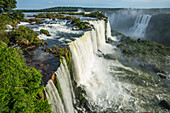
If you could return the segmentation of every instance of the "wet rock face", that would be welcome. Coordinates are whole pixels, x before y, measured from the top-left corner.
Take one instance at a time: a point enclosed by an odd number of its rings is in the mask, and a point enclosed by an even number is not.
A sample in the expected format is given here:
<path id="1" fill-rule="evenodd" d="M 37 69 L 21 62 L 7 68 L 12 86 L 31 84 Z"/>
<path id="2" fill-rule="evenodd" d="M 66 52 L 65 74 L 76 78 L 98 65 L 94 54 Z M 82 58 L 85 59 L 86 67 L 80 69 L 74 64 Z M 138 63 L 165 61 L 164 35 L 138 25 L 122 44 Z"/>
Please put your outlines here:
<path id="1" fill-rule="evenodd" d="M 167 79 L 167 76 L 161 73 L 157 73 L 158 76 L 162 79 Z"/>
<path id="2" fill-rule="evenodd" d="M 56 57 L 54 57 L 50 59 L 44 59 L 43 61 L 37 60 L 31 60 L 27 61 L 27 65 L 33 67 L 35 67 L 38 71 L 39 69 L 40 73 L 44 76 L 42 78 L 43 82 L 44 83 L 41 83 L 45 85 L 48 81 L 48 80 L 52 78 L 54 73 L 60 65 L 59 59 Z"/>
<path id="3" fill-rule="evenodd" d="M 111 54 L 108 54 L 104 55 L 104 57 L 105 59 L 116 60 L 116 59 L 115 55 Z"/>
<path id="4" fill-rule="evenodd" d="M 169 38 L 170 32 L 170 28 L 169 30 L 170 22 L 170 14 L 160 14 L 156 15 L 152 16 L 152 17 L 146 30 L 146 34 L 145 37 L 148 41 L 149 40 L 162 44 L 166 46 L 170 46 L 170 36 Z"/>
<path id="5" fill-rule="evenodd" d="M 161 106 L 166 109 L 170 110 L 170 103 L 165 100 L 163 100 L 158 104 Z"/>

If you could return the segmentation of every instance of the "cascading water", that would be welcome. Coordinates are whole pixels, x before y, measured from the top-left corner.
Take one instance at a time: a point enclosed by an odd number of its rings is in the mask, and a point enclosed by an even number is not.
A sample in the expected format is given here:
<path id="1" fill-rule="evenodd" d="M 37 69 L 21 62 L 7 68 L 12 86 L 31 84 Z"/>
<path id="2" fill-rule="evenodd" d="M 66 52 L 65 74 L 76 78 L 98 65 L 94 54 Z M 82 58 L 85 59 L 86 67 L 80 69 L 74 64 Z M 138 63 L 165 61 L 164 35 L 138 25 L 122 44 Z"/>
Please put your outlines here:
<path id="1" fill-rule="evenodd" d="M 125 34 L 133 24 L 135 20 L 136 14 L 136 12 L 129 10 L 131 11 L 125 10 L 119 10 L 121 11 L 117 11 L 112 13 L 105 13 L 106 17 L 107 16 L 110 23 L 112 29 L 120 32 Z"/>
<path id="2" fill-rule="evenodd" d="M 105 13 L 105 14 L 108 18 L 111 25 L 111 28 L 116 31 L 118 31 L 122 33 L 127 36 L 129 36 L 133 38 L 145 38 L 145 32 L 150 20 L 152 16 L 152 15 L 147 14 L 146 15 L 144 11 L 132 10 L 134 9 L 130 10 L 130 9 L 128 10 L 122 10 L 111 13 Z"/>
<path id="3" fill-rule="evenodd" d="M 159 82 L 161 80 L 152 73 L 144 72 L 138 69 L 127 67 L 121 64 L 115 57 L 122 57 L 116 54 L 118 53 L 112 48 L 116 48 L 113 45 L 111 46 L 105 43 L 105 29 L 102 28 L 107 26 L 101 20 L 97 22 L 91 22 L 94 26 L 94 30 L 86 32 L 83 36 L 70 43 L 69 43 L 72 54 L 72 65 L 73 75 L 78 84 L 84 88 L 86 92 L 88 102 L 90 103 L 92 112 L 128 112 L 132 113 L 149 111 L 156 112 L 165 112 L 167 111 L 155 105 L 163 98 L 165 99 L 169 99 L 168 92 L 168 87 L 162 87 L 166 84 Z M 108 33 L 110 30 L 106 32 L 109 37 L 111 33 Z M 108 60 L 106 56 L 111 56 Z M 109 26 L 106 27 L 109 28 Z"/>
<path id="4" fill-rule="evenodd" d="M 150 20 L 152 16 L 151 15 L 143 14 L 141 15 L 139 15 L 137 16 L 133 26 L 129 29 L 129 33 L 132 37 L 139 38 L 144 38 L 145 32 Z"/>
<path id="5" fill-rule="evenodd" d="M 106 51 L 107 47 L 105 41 L 105 22 L 103 21 L 90 21 L 91 24 L 94 25 L 95 30 L 93 29 L 90 31 L 85 32 L 83 36 L 70 43 L 69 44 L 72 54 L 72 59 L 73 63 L 72 68 L 73 66 L 73 71 L 76 81 L 80 84 L 84 82 L 89 79 L 90 79 L 90 73 L 91 69 L 93 66 L 95 59 L 95 55 L 99 49 L 100 51 L 105 49 Z M 110 35 L 109 33 L 108 35 Z"/>
<path id="6" fill-rule="evenodd" d="M 56 79 L 55 77 L 56 81 L 54 79 L 54 81 L 57 86 L 57 89 L 52 80 L 49 80 L 48 83 L 45 88 L 46 94 L 49 104 L 53 105 L 52 106 L 52 112 L 55 113 L 74 113 L 74 109 L 73 104 L 74 94 L 73 90 L 72 83 L 70 76 L 70 73 L 68 69 L 67 65 L 65 61 L 65 59 L 64 58 L 60 66 L 56 72 L 55 73 Z"/>
<path id="7" fill-rule="evenodd" d="M 109 20 L 107 23 L 106 36 L 107 36 L 106 39 L 107 41 L 108 39 L 114 41 L 118 41 L 117 38 L 117 37 L 111 35 L 111 28 Z"/>
<path id="8" fill-rule="evenodd" d="M 118 79 L 112 76 L 109 71 L 109 67 L 112 63 L 111 64 L 110 60 L 106 60 L 102 57 L 97 56 L 99 50 L 104 54 L 114 54 L 114 52 L 112 49 L 113 47 L 105 43 L 105 30 L 104 28 L 108 28 L 107 31 L 107 36 L 111 37 L 111 33 L 109 22 L 106 27 L 105 26 L 105 22 L 103 21 L 99 21 L 97 22 L 92 22 L 90 23 L 94 25 L 95 30 L 90 31 L 86 32 L 85 33 L 82 37 L 78 39 L 73 42 L 69 43 L 72 53 L 73 73 L 75 77 L 75 79 L 79 85 L 84 86 L 90 104 L 94 107 L 96 108 L 91 108 L 91 109 L 98 112 L 104 111 L 104 109 L 110 108 L 114 106 L 112 105 L 118 106 L 118 108 L 114 108 L 119 110 L 119 106 L 123 104 L 122 103 L 126 101 L 130 101 L 130 97 L 124 90 L 121 84 Z M 120 65 L 119 63 L 115 63 L 115 65 Z"/>
<path id="9" fill-rule="evenodd" d="M 65 113 L 64 106 L 62 102 L 61 98 L 55 85 L 52 80 L 49 80 L 45 88 L 45 93 L 49 104 L 51 104 L 52 110 L 53 113 Z"/>
<path id="10" fill-rule="evenodd" d="M 155 75 L 151 73 L 144 72 L 138 69 L 136 69 L 122 65 L 117 59 L 117 57 L 121 57 L 114 49 L 116 45 L 110 45 L 105 42 L 105 39 L 110 38 L 116 42 L 116 38 L 111 36 L 111 31 L 109 23 L 105 24 L 105 22 L 101 20 L 96 21 L 88 21 L 94 25 L 94 29 L 85 32 L 81 37 L 75 38 L 71 38 L 64 35 L 66 37 L 57 37 L 57 40 L 54 41 L 52 40 L 53 43 L 58 40 L 65 44 L 65 39 L 70 39 L 69 45 L 72 55 L 72 60 L 71 64 L 72 72 L 74 78 L 78 86 L 83 86 L 86 92 L 86 98 L 90 104 L 90 108 L 92 112 L 116 112 L 120 113 L 124 112 L 128 112 L 130 113 L 151 111 L 152 112 L 165 112 L 167 111 L 156 105 L 160 99 L 164 99 L 168 100 L 170 98 L 168 90 L 164 83 L 161 83 L 159 78 L 155 77 Z M 75 108 L 74 99 L 75 99 L 70 76 L 65 60 L 63 61 L 58 69 L 55 73 L 56 77 L 56 81 L 49 80 L 45 88 L 46 96 L 48 100 L 52 107 L 52 112 L 57 113 L 71 113 L 78 112 L 73 108 Z M 66 32 L 73 32 L 65 27 L 60 26 L 60 30 L 58 25 L 50 24 L 44 27 L 49 30 L 52 35 L 51 37 L 45 37 L 47 39 L 54 39 L 57 35 L 66 30 L 65 34 Z M 74 31 L 75 34 L 79 31 Z M 41 39 L 45 38 L 43 36 L 42 35 Z M 61 32 L 61 28 L 63 29 Z M 109 58 L 106 56 L 110 56 Z"/>

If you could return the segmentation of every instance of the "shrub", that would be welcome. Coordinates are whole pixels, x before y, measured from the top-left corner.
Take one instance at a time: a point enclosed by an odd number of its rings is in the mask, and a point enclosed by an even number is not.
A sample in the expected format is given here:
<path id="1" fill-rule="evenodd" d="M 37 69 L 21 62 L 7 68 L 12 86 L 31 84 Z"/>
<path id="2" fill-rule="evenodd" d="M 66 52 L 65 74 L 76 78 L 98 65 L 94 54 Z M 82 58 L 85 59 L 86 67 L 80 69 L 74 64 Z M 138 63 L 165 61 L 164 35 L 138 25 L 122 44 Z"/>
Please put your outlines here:
<path id="1" fill-rule="evenodd" d="M 141 67 L 148 67 L 155 71 L 156 72 L 164 72 L 164 69 L 167 63 L 168 63 L 168 59 L 166 59 L 166 56 L 170 55 L 170 47 L 166 47 L 162 45 L 158 44 L 157 43 L 145 40 L 138 39 L 138 40 L 133 39 L 129 37 L 123 36 L 121 40 L 122 43 L 116 46 L 121 49 L 122 53 L 126 55 L 129 59 L 136 59 Z M 142 66 L 143 62 L 146 66 Z M 158 65 L 155 65 L 156 64 Z"/>
<path id="2" fill-rule="evenodd" d="M 71 24 L 80 23 L 80 18 L 73 18 Z"/>
<path id="3" fill-rule="evenodd" d="M 22 20 L 25 16 L 21 11 L 17 10 L 13 10 L 11 16 L 10 14 L 11 18 L 18 20 Z"/>
<path id="4" fill-rule="evenodd" d="M 43 23 L 41 19 L 37 19 L 36 22 L 36 24 L 42 24 Z"/>
<path id="5" fill-rule="evenodd" d="M 46 34 L 44 35 L 50 36 L 49 31 L 44 29 L 41 29 L 40 32 L 42 34 Z"/>
<path id="6" fill-rule="evenodd" d="M 43 86 L 39 86 L 41 85 L 41 80 L 42 76 L 39 71 L 31 67 L 27 66 L 20 50 L 15 48 L 9 47 L 8 47 L 0 41 L 0 68 L 0 112 L 24 112 L 22 113 L 29 112 L 51 112 L 50 107 L 50 106 L 46 100 L 39 99 L 39 96 L 38 96 L 43 89 Z"/>
<path id="7" fill-rule="evenodd" d="M 13 21 L 12 20 L 8 15 L 0 15 L 0 30 L 2 30 L 6 29 L 6 24 L 8 24 Z"/>
<path id="8" fill-rule="evenodd" d="M 38 40 L 40 39 L 37 37 L 39 34 L 35 32 L 31 29 L 27 27 L 21 26 L 17 28 L 16 29 L 9 32 L 5 32 L 3 36 L 2 35 L 1 40 L 7 43 L 8 44 L 12 45 L 16 43 L 22 47 L 27 46 L 29 46 L 35 44 L 41 46 L 39 45 L 43 45 L 43 42 Z"/>

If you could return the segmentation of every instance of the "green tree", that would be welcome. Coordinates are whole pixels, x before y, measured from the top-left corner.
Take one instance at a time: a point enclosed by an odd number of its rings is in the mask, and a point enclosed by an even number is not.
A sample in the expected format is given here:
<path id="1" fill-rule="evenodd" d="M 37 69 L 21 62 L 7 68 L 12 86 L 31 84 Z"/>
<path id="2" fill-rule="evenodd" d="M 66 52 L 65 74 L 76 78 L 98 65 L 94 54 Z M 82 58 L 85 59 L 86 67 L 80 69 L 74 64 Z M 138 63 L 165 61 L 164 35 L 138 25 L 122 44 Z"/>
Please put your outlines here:
<path id="1" fill-rule="evenodd" d="M 51 112 L 50 106 L 47 101 L 48 100 L 42 100 L 40 96 L 43 89 L 43 86 L 40 85 L 42 76 L 39 71 L 31 67 L 27 66 L 21 52 L 18 48 L 7 47 L 1 40 L 0 42 L 0 69 L 0 112 L 3 113 L 11 112 L 13 113 L 17 112 L 30 113 L 46 113 Z"/>
<path id="2" fill-rule="evenodd" d="M 17 10 L 13 10 L 11 15 L 10 15 L 13 19 L 18 20 L 22 20 L 24 17 L 25 16 L 21 11 Z"/>
<path id="3" fill-rule="evenodd" d="M 14 7 L 15 8 L 16 8 L 16 4 L 17 4 L 16 0 L 0 0 L 0 13 L 5 12 L 6 12 L 10 13 Z"/>

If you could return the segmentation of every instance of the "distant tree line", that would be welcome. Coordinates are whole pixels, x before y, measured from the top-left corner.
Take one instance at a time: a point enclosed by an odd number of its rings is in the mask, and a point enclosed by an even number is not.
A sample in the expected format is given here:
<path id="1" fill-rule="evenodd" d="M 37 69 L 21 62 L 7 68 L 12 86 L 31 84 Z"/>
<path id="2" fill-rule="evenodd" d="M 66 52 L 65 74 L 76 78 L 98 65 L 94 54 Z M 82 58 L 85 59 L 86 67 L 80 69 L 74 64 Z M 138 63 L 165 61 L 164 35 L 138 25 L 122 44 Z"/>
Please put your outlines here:
<path id="1" fill-rule="evenodd" d="M 87 12 L 94 11 L 114 11 L 122 9 L 123 8 L 91 8 L 77 7 L 54 7 L 50 8 L 42 9 L 26 10 L 23 10 L 25 9 L 19 11 L 26 12 L 75 12 L 79 10 L 79 9 L 83 9 L 82 10 Z"/>

